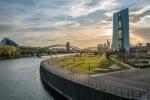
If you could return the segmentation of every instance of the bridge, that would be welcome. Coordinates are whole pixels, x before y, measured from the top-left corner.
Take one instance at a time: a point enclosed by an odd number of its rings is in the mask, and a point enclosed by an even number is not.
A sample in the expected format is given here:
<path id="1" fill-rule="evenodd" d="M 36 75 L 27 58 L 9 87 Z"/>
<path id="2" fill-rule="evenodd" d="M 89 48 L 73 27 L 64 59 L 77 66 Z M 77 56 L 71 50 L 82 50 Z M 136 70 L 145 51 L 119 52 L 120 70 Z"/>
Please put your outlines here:
<path id="1" fill-rule="evenodd" d="M 81 52 L 83 50 L 75 46 L 70 45 L 69 41 L 68 43 L 67 41 L 66 44 L 58 44 L 52 45 L 45 47 L 45 49 L 49 49 L 49 50 L 53 48 L 63 48 L 61 47 L 65 48 L 65 52 L 69 53 L 70 52 Z"/>
<path id="2" fill-rule="evenodd" d="M 68 43 L 67 41 L 66 44 L 57 44 L 44 47 L 37 50 L 37 56 L 39 56 L 39 58 L 42 54 L 43 53 L 53 53 L 51 52 L 57 53 L 55 52 L 60 53 L 71 53 L 78 52 L 82 52 L 83 50 L 75 46 L 70 45 L 69 41 Z"/>

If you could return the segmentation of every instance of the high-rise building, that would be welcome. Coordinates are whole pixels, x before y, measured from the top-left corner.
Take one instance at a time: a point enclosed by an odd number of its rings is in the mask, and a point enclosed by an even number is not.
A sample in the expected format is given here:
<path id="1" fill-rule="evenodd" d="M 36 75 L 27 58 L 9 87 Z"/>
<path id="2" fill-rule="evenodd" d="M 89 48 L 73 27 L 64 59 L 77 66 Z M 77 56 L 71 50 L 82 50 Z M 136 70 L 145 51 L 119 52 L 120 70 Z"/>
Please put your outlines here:
<path id="1" fill-rule="evenodd" d="M 70 42 L 66 42 L 66 52 L 69 53 L 70 51 Z"/>
<path id="2" fill-rule="evenodd" d="M 129 12 L 128 8 L 125 9 L 120 11 L 113 14 L 113 39 L 112 48 L 113 50 L 122 51 L 120 50 L 128 51 L 130 50 L 129 41 L 129 15 L 128 11 Z"/>

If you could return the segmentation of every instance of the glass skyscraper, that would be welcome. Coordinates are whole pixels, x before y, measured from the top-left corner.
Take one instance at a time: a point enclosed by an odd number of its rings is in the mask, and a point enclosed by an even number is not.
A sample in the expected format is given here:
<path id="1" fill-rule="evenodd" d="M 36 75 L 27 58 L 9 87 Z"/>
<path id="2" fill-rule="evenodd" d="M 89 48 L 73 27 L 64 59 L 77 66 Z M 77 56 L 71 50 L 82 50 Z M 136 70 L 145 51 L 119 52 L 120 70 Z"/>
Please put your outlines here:
<path id="1" fill-rule="evenodd" d="M 130 50 L 129 41 L 129 15 L 128 11 L 129 12 L 128 8 L 123 10 L 122 10 L 113 14 L 113 38 L 112 49 L 115 50 L 119 51 L 121 50 L 128 51 Z"/>

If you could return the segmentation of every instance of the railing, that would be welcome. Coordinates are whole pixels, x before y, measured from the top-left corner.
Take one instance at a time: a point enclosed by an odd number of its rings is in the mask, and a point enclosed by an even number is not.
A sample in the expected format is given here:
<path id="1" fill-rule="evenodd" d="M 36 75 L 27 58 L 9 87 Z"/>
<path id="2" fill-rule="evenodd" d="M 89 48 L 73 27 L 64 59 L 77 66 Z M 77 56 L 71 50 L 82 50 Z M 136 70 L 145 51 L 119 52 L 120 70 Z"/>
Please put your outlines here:
<path id="1" fill-rule="evenodd" d="M 105 92 L 115 95 L 122 97 L 129 98 L 129 99 L 142 100 L 150 100 L 150 92 L 148 91 L 136 88 L 127 86 L 120 86 L 114 83 L 107 81 L 109 80 L 104 80 L 98 81 L 90 78 L 90 77 L 85 79 L 85 78 L 80 77 L 72 73 L 62 72 L 59 71 L 59 69 L 56 69 L 53 67 L 50 66 L 54 66 L 53 61 L 51 61 L 52 59 L 50 60 L 46 60 L 41 63 L 43 67 L 44 68 L 48 70 L 52 73 L 59 76 L 77 83 L 92 88 Z"/>

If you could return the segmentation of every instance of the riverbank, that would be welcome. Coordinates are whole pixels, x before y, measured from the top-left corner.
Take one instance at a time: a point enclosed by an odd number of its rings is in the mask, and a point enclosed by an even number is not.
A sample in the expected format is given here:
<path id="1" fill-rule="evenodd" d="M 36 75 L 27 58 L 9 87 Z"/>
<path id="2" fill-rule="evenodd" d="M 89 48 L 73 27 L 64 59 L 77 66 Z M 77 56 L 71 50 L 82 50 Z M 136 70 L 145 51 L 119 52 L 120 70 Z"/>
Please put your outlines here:
<path id="1" fill-rule="evenodd" d="M 91 98 L 90 100 L 124 100 L 139 99 L 144 96 L 147 92 L 141 89 L 140 89 L 125 85 L 119 85 L 114 82 L 113 83 L 108 80 L 96 80 L 92 78 L 91 78 L 87 75 L 79 75 L 71 72 L 71 71 L 58 67 L 52 63 L 52 62 L 49 58 L 48 60 L 42 61 L 41 64 L 40 71 L 41 79 L 43 80 L 52 87 L 56 89 L 55 90 L 65 96 L 71 100 L 89 100 L 89 98 Z M 85 91 L 89 91 L 88 93 Z"/>
<path id="2" fill-rule="evenodd" d="M 36 56 L 23 56 L 19 57 L 0 57 L 0 60 L 6 60 L 13 59 L 26 58 L 39 58 Z"/>
<path id="3" fill-rule="evenodd" d="M 21 55 L 16 57 L 0 57 L 0 60 L 5 60 L 12 59 L 25 58 L 35 58 L 33 57 L 38 58 L 47 57 L 45 58 L 50 57 L 48 58 L 53 57 L 60 57 L 61 56 L 74 55 L 79 53 L 71 53 L 67 54 L 69 53 L 64 54 L 62 53 L 63 54 L 57 53 L 54 54 L 49 55 L 45 55 L 41 56 L 43 55 L 39 56 L 25 56 Z"/>
<path id="4" fill-rule="evenodd" d="M 20 57 L 0 57 L 0 60 L 6 60 L 11 59 L 22 58 Z"/>
<path id="5" fill-rule="evenodd" d="M 69 100 L 129 100 L 123 97 L 117 96 L 116 96 L 112 94 L 102 91 L 99 90 L 91 87 L 92 86 L 88 86 L 84 84 L 83 85 L 84 81 L 80 80 L 79 80 L 76 78 L 70 77 L 66 75 L 61 75 L 61 76 L 48 70 L 47 70 L 41 66 L 40 71 L 41 79 L 47 84 L 54 89 L 59 93 L 64 96 Z M 96 87 L 97 86 L 93 83 L 87 81 L 87 84 L 92 84 Z M 72 80 L 69 79 L 72 78 Z"/>

